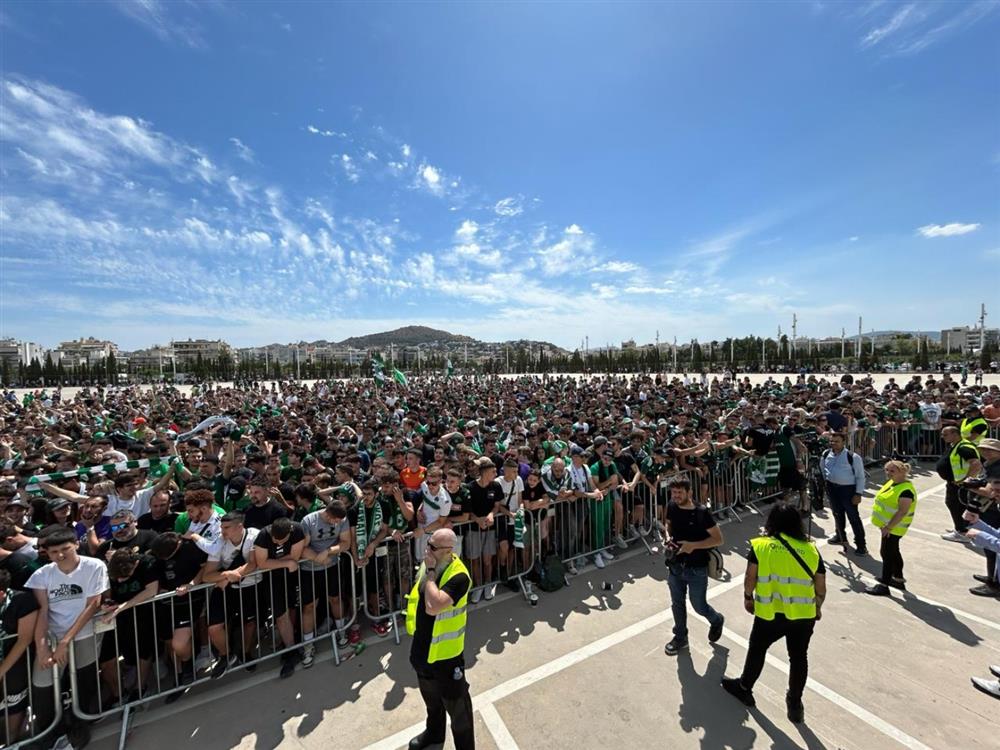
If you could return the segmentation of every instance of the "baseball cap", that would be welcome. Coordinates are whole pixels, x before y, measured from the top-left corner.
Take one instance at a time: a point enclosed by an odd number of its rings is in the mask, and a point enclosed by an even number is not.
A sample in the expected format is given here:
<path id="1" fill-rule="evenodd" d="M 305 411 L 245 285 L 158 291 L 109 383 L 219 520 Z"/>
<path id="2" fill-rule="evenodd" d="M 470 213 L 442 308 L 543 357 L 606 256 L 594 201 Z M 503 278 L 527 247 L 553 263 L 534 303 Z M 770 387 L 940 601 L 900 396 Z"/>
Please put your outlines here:
<path id="1" fill-rule="evenodd" d="M 992 438 L 985 438 L 980 441 L 977 446 L 978 450 L 982 451 L 984 449 L 1000 452 L 1000 440 Z"/>
<path id="2" fill-rule="evenodd" d="M 53 512 L 62 508 L 69 506 L 70 502 L 62 498 L 55 498 L 47 501 L 46 506 L 48 511 Z"/>

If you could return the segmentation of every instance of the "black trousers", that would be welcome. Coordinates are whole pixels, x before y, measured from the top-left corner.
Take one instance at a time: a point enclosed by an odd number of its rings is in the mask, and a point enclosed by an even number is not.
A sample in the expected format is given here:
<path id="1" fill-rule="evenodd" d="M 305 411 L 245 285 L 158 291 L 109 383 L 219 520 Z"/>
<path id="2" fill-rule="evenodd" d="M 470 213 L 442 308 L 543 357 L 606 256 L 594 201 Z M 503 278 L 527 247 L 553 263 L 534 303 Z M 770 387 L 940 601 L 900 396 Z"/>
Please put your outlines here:
<path id="1" fill-rule="evenodd" d="M 766 620 L 755 616 L 749 640 L 749 647 L 740 681 L 748 689 L 752 689 L 763 669 L 767 652 L 774 643 L 785 638 L 790 665 L 787 697 L 794 702 L 801 701 L 808 674 L 808 665 L 807 654 L 815 623 L 815 619 L 790 620 L 780 615 L 776 615 L 774 620 Z"/>
<path id="2" fill-rule="evenodd" d="M 460 679 L 455 679 L 455 673 L 417 672 L 419 689 L 427 710 L 425 737 L 428 741 L 443 743 L 446 735 L 446 715 L 451 717 L 452 733 L 456 750 L 474 750 L 475 744 L 472 701 L 463 669 Z"/>
<path id="3" fill-rule="evenodd" d="M 964 499 L 965 490 L 950 481 L 946 487 L 945 504 L 952 518 L 954 529 L 963 534 L 968 528 L 968 524 L 962 517 L 965 510 Z"/>
<path id="4" fill-rule="evenodd" d="M 880 555 L 882 559 L 882 574 L 880 578 L 881 582 L 887 584 L 893 579 L 899 579 L 903 578 L 903 567 L 904 563 L 900 551 L 900 543 L 901 537 L 889 534 L 881 538 Z"/>

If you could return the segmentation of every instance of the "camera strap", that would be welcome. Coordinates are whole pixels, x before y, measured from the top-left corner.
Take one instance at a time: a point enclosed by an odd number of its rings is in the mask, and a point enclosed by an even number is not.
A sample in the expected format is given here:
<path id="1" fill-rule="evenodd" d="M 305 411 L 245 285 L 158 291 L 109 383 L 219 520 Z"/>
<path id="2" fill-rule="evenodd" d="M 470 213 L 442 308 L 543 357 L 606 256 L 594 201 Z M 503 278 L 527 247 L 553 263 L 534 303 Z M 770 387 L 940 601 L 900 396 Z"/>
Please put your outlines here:
<path id="1" fill-rule="evenodd" d="M 779 534 L 777 538 L 785 547 L 808 575 L 811 581 L 815 584 L 815 573 L 809 569 L 807 565 L 801 557 L 787 541 Z"/>

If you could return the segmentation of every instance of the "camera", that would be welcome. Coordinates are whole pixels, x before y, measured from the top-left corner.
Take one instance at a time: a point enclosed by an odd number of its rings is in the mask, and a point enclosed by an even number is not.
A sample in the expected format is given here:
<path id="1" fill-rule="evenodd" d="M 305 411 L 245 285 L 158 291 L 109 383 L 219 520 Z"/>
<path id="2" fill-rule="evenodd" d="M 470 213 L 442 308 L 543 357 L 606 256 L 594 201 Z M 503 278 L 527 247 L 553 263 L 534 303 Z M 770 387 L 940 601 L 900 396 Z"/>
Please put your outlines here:
<path id="1" fill-rule="evenodd" d="M 676 559 L 680 551 L 680 544 L 673 541 L 667 541 L 664 545 L 664 559 L 665 565 L 669 566 L 676 562 Z"/>

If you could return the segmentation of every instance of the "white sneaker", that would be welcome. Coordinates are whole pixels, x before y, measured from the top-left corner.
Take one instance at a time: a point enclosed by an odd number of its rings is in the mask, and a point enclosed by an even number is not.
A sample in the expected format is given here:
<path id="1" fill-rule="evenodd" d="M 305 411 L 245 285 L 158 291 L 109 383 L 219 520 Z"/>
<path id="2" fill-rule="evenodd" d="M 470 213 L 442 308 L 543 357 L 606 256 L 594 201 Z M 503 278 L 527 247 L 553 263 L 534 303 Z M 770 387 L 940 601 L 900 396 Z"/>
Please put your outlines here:
<path id="1" fill-rule="evenodd" d="M 313 665 L 315 657 L 315 645 L 311 643 L 303 645 L 301 661 L 303 668 L 308 668 Z"/>
<path id="2" fill-rule="evenodd" d="M 195 660 L 195 670 L 200 671 L 207 668 L 213 664 L 215 660 L 213 655 L 210 649 L 205 648 L 200 651 Z"/>
<path id="3" fill-rule="evenodd" d="M 996 698 L 1000 698 L 1000 680 L 987 680 L 982 678 L 974 677 L 971 680 L 974 686 L 978 689 Z"/>
<path id="4" fill-rule="evenodd" d="M 495 596 L 496 588 L 496 583 L 492 583 L 485 586 L 484 597 L 487 600 L 493 600 Z"/>
<path id="5" fill-rule="evenodd" d="M 630 536 L 632 538 L 640 536 L 644 536 L 645 534 L 637 528 L 635 524 L 630 524 L 628 528 Z"/>
<path id="6" fill-rule="evenodd" d="M 572 561 L 565 564 L 565 568 L 568 573 L 572 575 L 578 575 L 578 570 Z"/>
<path id="7" fill-rule="evenodd" d="M 346 648 L 349 644 L 349 639 L 347 634 L 346 629 L 339 629 L 336 633 L 336 640 L 338 648 Z"/>
<path id="8" fill-rule="evenodd" d="M 615 559 L 613 555 L 607 550 L 603 550 L 598 553 L 602 556 L 606 562 L 610 562 Z"/>
<path id="9" fill-rule="evenodd" d="M 472 603 L 478 603 L 481 599 L 483 595 L 483 589 L 477 588 L 472 591 L 470 595 L 470 599 Z"/>
<path id="10" fill-rule="evenodd" d="M 628 549 L 628 545 L 624 538 L 620 535 L 615 535 L 613 540 L 618 548 L 624 550 Z"/>
<path id="11" fill-rule="evenodd" d="M 945 534 L 940 535 L 943 540 L 952 542 L 956 542 L 960 543 L 966 541 L 966 537 L 962 534 L 960 534 L 957 530 L 953 530 Z"/>
<path id="12" fill-rule="evenodd" d="M 597 552 L 593 557 L 596 567 L 600 569 L 605 569 L 605 563 L 604 559 L 600 553 L 601 552 Z"/>

